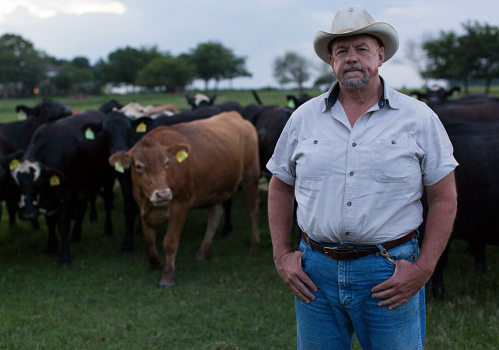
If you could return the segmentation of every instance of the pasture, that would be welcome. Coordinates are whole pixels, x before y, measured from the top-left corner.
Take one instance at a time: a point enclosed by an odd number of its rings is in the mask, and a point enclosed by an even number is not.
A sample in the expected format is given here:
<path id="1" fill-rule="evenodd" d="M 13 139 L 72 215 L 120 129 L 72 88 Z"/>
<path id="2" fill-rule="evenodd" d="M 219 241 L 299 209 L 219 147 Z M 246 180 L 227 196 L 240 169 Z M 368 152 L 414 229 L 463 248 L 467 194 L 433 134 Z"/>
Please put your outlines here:
<path id="1" fill-rule="evenodd" d="M 104 236 L 104 219 L 102 199 L 97 200 L 99 219 L 92 224 L 85 216 L 82 241 L 71 244 L 73 263 L 70 267 L 58 267 L 57 257 L 46 254 L 47 234 L 43 217 L 39 218 L 41 229 L 33 230 L 28 222 L 18 221 L 17 227 L 9 228 L 5 209 L 0 222 L 0 349 L 280 349 L 296 349 L 295 336 L 294 299 L 275 271 L 266 212 L 266 192 L 260 191 L 260 250 L 250 255 L 250 226 L 240 193 L 236 194 L 232 211 L 234 231 L 226 237 L 216 234 L 208 261 L 196 261 L 195 256 L 204 235 L 207 215 L 205 210 L 190 211 L 181 238 L 176 263 L 177 273 L 176 286 L 168 290 L 158 289 L 161 270 L 151 270 L 145 254 L 145 245 L 141 237 L 135 236 L 135 250 L 125 255 L 119 254 L 125 229 L 120 188 L 116 183 L 113 215 L 114 237 Z M 446 299 L 438 300 L 427 294 L 427 326 L 426 349 L 475 349 L 482 350 L 499 349 L 499 246 L 487 247 L 488 273 L 480 275 L 475 272 L 472 257 L 464 253 L 466 243 L 452 240 L 448 266 L 445 273 Z M 183 94 L 116 97 L 120 103 L 136 101 L 143 105 L 173 103 L 180 108 L 189 108 Z M 0 105 L 0 121 L 16 120 L 14 108 L 18 104 L 35 105 L 39 99 L 1 100 Z M 89 97 L 83 100 L 57 99 L 79 111 L 97 107 L 108 101 L 110 97 Z M 235 99 L 243 105 L 256 102 L 249 91 L 219 91 L 216 103 Z M 258 91 L 264 104 L 286 105 L 286 91 Z M 161 226 L 157 238 L 160 254 L 164 260 L 161 243 L 166 227 Z M 361 349 L 356 342 L 353 349 Z"/>

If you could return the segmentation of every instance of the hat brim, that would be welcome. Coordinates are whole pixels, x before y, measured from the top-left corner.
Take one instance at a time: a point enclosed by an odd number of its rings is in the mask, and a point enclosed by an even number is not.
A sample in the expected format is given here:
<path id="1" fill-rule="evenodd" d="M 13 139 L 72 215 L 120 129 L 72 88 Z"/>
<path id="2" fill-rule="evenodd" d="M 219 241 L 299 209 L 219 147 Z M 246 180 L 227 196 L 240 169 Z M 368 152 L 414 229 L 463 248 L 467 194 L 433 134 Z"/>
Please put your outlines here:
<path id="1" fill-rule="evenodd" d="M 398 50 L 399 44 L 398 34 L 392 26 L 383 22 L 377 22 L 360 29 L 338 34 L 333 34 L 321 31 L 317 32 L 314 38 L 313 44 L 315 52 L 322 60 L 328 64 L 330 64 L 328 48 L 328 44 L 335 38 L 361 34 L 368 34 L 379 38 L 383 43 L 385 54 L 385 62 L 389 60 L 396 52 Z"/>

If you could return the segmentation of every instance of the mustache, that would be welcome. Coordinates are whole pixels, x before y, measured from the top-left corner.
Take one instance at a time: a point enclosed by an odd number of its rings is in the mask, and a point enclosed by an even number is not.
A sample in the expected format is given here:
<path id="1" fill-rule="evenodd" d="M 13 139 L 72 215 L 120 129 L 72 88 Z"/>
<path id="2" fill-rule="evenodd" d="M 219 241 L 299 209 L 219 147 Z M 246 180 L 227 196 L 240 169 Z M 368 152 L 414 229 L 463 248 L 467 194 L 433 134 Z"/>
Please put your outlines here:
<path id="1" fill-rule="evenodd" d="M 358 65 L 350 65 L 346 66 L 342 69 L 341 74 L 344 74 L 350 71 L 360 71 L 365 74 L 366 74 L 366 70 L 362 67 Z"/>

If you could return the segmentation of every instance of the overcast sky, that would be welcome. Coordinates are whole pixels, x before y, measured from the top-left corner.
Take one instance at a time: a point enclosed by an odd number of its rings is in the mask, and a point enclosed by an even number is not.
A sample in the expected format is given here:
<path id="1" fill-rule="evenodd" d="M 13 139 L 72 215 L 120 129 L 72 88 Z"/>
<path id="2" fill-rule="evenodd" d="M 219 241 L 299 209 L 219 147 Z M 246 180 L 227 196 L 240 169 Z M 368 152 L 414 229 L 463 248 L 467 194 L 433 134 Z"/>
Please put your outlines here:
<path id="1" fill-rule="evenodd" d="M 188 52 L 199 43 L 217 41 L 233 51 L 236 56 L 246 57 L 246 67 L 253 74 L 252 78 L 234 79 L 234 88 L 256 88 L 268 86 L 279 86 L 272 73 L 272 65 L 275 58 L 290 50 L 309 58 L 313 75 L 324 64 L 315 54 L 312 45 L 313 37 L 318 30 L 329 32 L 336 9 L 349 4 L 362 4 L 376 20 L 389 23 L 397 30 L 400 40 L 400 49 L 394 57 L 380 68 L 380 73 L 393 88 L 421 87 L 424 83 L 405 58 L 407 43 L 411 40 L 419 43 L 430 36 L 437 38 L 441 30 L 462 33 L 461 23 L 471 20 L 499 27 L 499 0 L 409 0 L 389 0 L 345 2 L 317 0 L 83 0 L 0 0 L 0 35 L 13 32 L 32 42 L 36 48 L 60 59 L 71 59 L 77 56 L 87 57 L 93 65 L 100 58 L 107 59 L 108 54 L 119 48 L 130 46 L 135 48 L 157 46 L 160 51 L 168 51 L 174 55 Z M 219 88 L 229 87 L 227 83 L 220 83 Z"/>

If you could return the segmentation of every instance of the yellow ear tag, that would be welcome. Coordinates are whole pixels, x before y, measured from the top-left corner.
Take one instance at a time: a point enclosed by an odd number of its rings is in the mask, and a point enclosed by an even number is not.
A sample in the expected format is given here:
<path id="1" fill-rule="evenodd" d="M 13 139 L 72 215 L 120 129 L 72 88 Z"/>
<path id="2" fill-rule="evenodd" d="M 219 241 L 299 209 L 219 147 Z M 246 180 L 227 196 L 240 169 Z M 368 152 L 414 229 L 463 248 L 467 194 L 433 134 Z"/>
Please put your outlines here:
<path id="1" fill-rule="evenodd" d="M 60 180 L 58 176 L 54 175 L 50 178 L 50 186 L 52 187 L 60 185 Z"/>
<path id="2" fill-rule="evenodd" d="M 13 159 L 9 164 L 9 168 L 11 172 L 13 170 L 20 167 L 20 163 L 18 159 Z"/>
<path id="3" fill-rule="evenodd" d="M 17 115 L 17 119 L 20 120 L 25 120 L 27 119 L 27 115 L 25 111 L 20 111 Z"/>
<path id="4" fill-rule="evenodd" d="M 287 106 L 287 107 L 291 109 L 295 109 L 296 107 L 295 102 L 293 100 L 289 100 Z"/>
<path id="5" fill-rule="evenodd" d="M 185 150 L 181 150 L 176 153 L 176 158 L 179 163 L 183 162 L 188 156 L 188 154 Z"/>
<path id="6" fill-rule="evenodd" d="M 85 138 L 89 140 L 93 140 L 95 139 L 95 135 L 91 128 L 87 128 L 85 132 Z"/>
<path id="7" fill-rule="evenodd" d="M 136 132 L 141 133 L 145 133 L 147 129 L 146 123 L 142 122 L 141 123 L 137 125 Z"/>
<path id="8" fill-rule="evenodd" d="M 125 172 L 123 166 L 119 163 L 121 162 L 116 161 L 115 164 L 115 170 L 118 172 L 123 173 Z"/>

